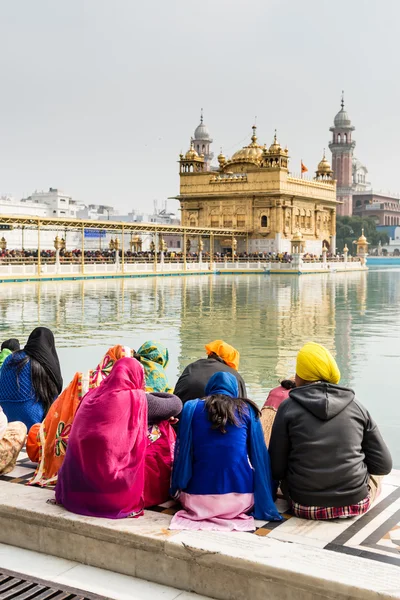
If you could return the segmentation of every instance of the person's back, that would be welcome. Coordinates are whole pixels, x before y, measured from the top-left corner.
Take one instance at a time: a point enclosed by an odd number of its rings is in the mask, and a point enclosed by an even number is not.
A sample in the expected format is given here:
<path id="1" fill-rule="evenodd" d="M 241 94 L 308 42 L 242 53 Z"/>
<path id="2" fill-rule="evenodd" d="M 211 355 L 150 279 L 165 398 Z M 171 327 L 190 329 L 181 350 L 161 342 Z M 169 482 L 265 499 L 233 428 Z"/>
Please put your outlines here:
<path id="1" fill-rule="evenodd" d="M 0 371 L 0 404 L 10 421 L 21 421 L 29 428 L 36 423 L 41 422 L 57 396 L 61 393 L 63 384 L 58 357 L 55 347 L 54 335 L 48 328 L 38 327 L 32 331 L 23 350 L 14 353 L 6 359 Z"/>
<path id="2" fill-rule="evenodd" d="M 42 421 L 45 414 L 44 408 L 38 397 L 32 384 L 31 371 L 31 366 L 29 358 L 22 366 L 21 362 L 28 357 L 24 351 L 20 351 L 7 357 L 3 364 L 0 373 L 0 404 L 9 421 L 20 421 L 24 423 L 28 429 L 34 424 Z"/>
<path id="3" fill-rule="evenodd" d="M 263 408 L 269 407 L 273 408 L 277 410 L 284 400 L 288 398 L 290 390 L 295 388 L 295 384 L 293 380 L 283 380 L 278 387 L 274 388 L 270 391 L 266 401 L 263 406 Z"/>
<path id="4" fill-rule="evenodd" d="M 208 357 L 196 361 L 190 364 L 185 368 L 176 385 L 174 392 L 184 403 L 191 399 L 204 397 L 205 392 L 205 388 L 210 378 L 217 372 L 224 372 L 233 374 L 238 382 L 240 396 L 246 398 L 247 394 L 244 382 L 239 373 L 234 369 L 226 364 L 217 357 Z"/>
<path id="5" fill-rule="evenodd" d="M 379 475 L 390 471 L 390 456 L 382 450 L 385 446 L 378 429 L 365 408 L 356 401 L 353 390 L 327 383 L 316 383 L 292 390 L 289 398 L 280 406 L 278 414 L 281 421 L 287 426 L 290 439 L 290 450 L 288 456 L 287 482 L 292 500 L 304 505 L 315 506 L 344 506 L 356 504 L 368 495 L 369 473 Z M 275 457 L 274 440 L 272 438 L 270 448 L 274 466 L 280 459 Z"/>
<path id="6" fill-rule="evenodd" d="M 193 474 L 190 482 L 186 490 L 187 493 L 196 494 L 253 493 L 254 486 L 252 469 L 248 460 L 248 440 L 250 421 L 249 409 L 240 418 L 236 410 L 236 417 L 240 426 L 234 425 L 228 422 L 225 426 L 226 433 L 222 435 L 220 430 L 211 427 L 209 416 L 204 399 L 198 403 L 193 416 L 192 426 L 193 446 Z"/>
<path id="7" fill-rule="evenodd" d="M 171 496 L 180 499 L 183 509 L 174 515 L 169 529 L 198 529 L 250 531 L 255 528 L 254 519 L 249 513 L 254 505 L 254 516 L 260 519 L 281 520 L 272 499 L 273 491 L 268 454 L 259 420 L 259 410 L 251 401 L 238 398 L 238 386 L 236 378 L 230 373 L 217 372 L 212 376 L 206 387 L 206 398 L 189 401 L 185 404 L 180 423 L 171 486 Z"/>
<path id="8" fill-rule="evenodd" d="M 392 467 L 390 453 L 376 425 L 365 408 L 356 400 L 353 390 L 338 385 L 340 380 L 340 372 L 334 359 L 327 349 L 318 344 L 308 343 L 298 353 L 296 369 L 296 388 L 290 392 L 290 397 L 280 405 L 274 423 L 269 447 L 273 477 L 281 483 L 281 489 L 292 502 L 292 508 L 296 516 L 311 519 L 328 519 L 361 515 L 367 511 L 379 490 L 379 481 L 375 476 L 387 475 Z"/>
<path id="9" fill-rule="evenodd" d="M 204 397 L 207 384 L 212 376 L 218 372 L 232 373 L 237 380 L 239 388 L 239 396 L 242 398 L 247 398 L 247 393 L 245 384 L 242 378 L 238 372 L 240 356 L 239 352 L 234 348 L 221 340 L 216 340 L 205 346 L 207 354 L 207 358 L 200 359 L 188 365 L 184 370 L 177 382 L 174 392 L 184 403 L 191 399 Z"/>

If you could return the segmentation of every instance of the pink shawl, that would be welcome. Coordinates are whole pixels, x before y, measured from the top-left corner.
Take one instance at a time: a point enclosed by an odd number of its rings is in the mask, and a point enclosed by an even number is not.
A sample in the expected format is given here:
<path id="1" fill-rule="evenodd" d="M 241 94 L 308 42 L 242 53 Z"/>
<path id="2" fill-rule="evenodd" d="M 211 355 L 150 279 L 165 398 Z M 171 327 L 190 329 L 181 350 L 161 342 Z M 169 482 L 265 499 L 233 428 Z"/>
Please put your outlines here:
<path id="1" fill-rule="evenodd" d="M 144 507 L 144 475 L 147 440 L 147 402 L 144 390 L 144 371 L 139 362 L 131 358 L 122 358 L 117 362 L 108 378 L 103 381 L 99 387 L 89 392 L 84 398 L 76 414 L 70 435 L 65 459 L 59 473 L 56 489 L 56 501 L 70 511 L 82 515 L 110 518 L 119 518 L 141 515 Z"/>

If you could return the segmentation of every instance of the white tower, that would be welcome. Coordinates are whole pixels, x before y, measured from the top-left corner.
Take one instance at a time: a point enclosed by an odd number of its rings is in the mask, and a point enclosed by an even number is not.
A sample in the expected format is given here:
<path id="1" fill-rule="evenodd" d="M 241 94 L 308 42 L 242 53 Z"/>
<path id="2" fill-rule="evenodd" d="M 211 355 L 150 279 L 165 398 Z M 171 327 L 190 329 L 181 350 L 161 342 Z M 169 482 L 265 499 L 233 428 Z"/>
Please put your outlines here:
<path id="1" fill-rule="evenodd" d="M 210 135 L 209 131 L 207 127 L 203 121 L 203 109 L 201 109 L 201 114 L 200 123 L 195 130 L 193 140 L 193 144 L 195 149 L 199 155 L 205 154 L 204 155 L 205 166 L 204 170 L 209 171 L 211 168 L 211 163 L 214 156 L 210 149 L 210 146 L 213 141 Z"/>

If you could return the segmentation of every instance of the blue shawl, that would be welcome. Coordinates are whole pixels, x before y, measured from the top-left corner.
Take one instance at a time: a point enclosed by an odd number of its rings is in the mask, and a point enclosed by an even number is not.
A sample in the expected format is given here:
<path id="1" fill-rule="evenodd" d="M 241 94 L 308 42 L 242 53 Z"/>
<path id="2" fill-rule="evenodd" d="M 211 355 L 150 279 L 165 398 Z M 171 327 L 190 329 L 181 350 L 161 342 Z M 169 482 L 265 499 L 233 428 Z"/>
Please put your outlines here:
<path id="1" fill-rule="evenodd" d="M 272 521 L 279 521 L 283 519 L 276 508 L 273 500 L 274 488 L 274 482 L 271 475 L 270 461 L 260 422 L 251 406 L 249 406 L 250 426 L 250 461 L 254 470 L 254 508 L 252 514 L 256 519 Z M 180 419 L 178 437 L 177 437 L 170 493 L 172 497 L 177 498 L 180 492 L 186 488 L 192 476 L 193 451 L 192 440 L 192 420 L 199 398 L 185 403 Z"/>

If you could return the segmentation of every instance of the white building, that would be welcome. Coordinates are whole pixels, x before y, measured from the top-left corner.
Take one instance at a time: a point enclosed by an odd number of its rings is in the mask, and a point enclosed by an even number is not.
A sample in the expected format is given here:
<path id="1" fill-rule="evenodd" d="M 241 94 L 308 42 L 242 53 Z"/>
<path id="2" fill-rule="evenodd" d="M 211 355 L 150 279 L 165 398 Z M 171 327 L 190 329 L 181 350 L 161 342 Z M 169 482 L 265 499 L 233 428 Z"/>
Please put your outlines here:
<path id="1" fill-rule="evenodd" d="M 82 202 L 74 200 L 70 196 L 55 188 L 51 188 L 47 191 L 36 191 L 26 198 L 17 200 L 10 196 L 6 195 L 0 197 L 0 215 L 30 216 L 54 218 L 73 218 L 99 221 L 99 229 L 97 233 L 93 230 L 85 234 L 85 249 L 89 250 L 106 249 L 113 235 L 109 233 L 102 237 L 100 222 L 108 220 L 119 221 L 130 223 L 150 223 L 179 224 L 180 222 L 173 213 L 168 212 L 166 202 L 163 209 L 159 210 L 156 200 L 154 204 L 154 212 L 146 214 L 133 210 L 125 215 L 119 215 L 112 206 L 92 204 L 86 205 Z M 36 250 L 38 243 L 38 235 L 35 229 L 23 228 L 25 229 L 5 230 L 1 232 L 0 237 L 5 237 L 8 249 L 19 249 Z M 42 228 L 40 245 L 42 249 L 53 249 L 55 236 L 66 237 L 63 228 L 58 231 L 47 231 Z M 80 232 L 69 231 L 66 239 L 67 249 L 72 250 L 81 247 L 82 243 Z M 163 236 L 169 250 L 181 250 L 181 236 Z M 141 234 L 143 252 L 149 249 L 153 238 L 151 234 Z M 130 249 L 130 236 L 126 235 L 125 242 L 126 251 Z"/>

